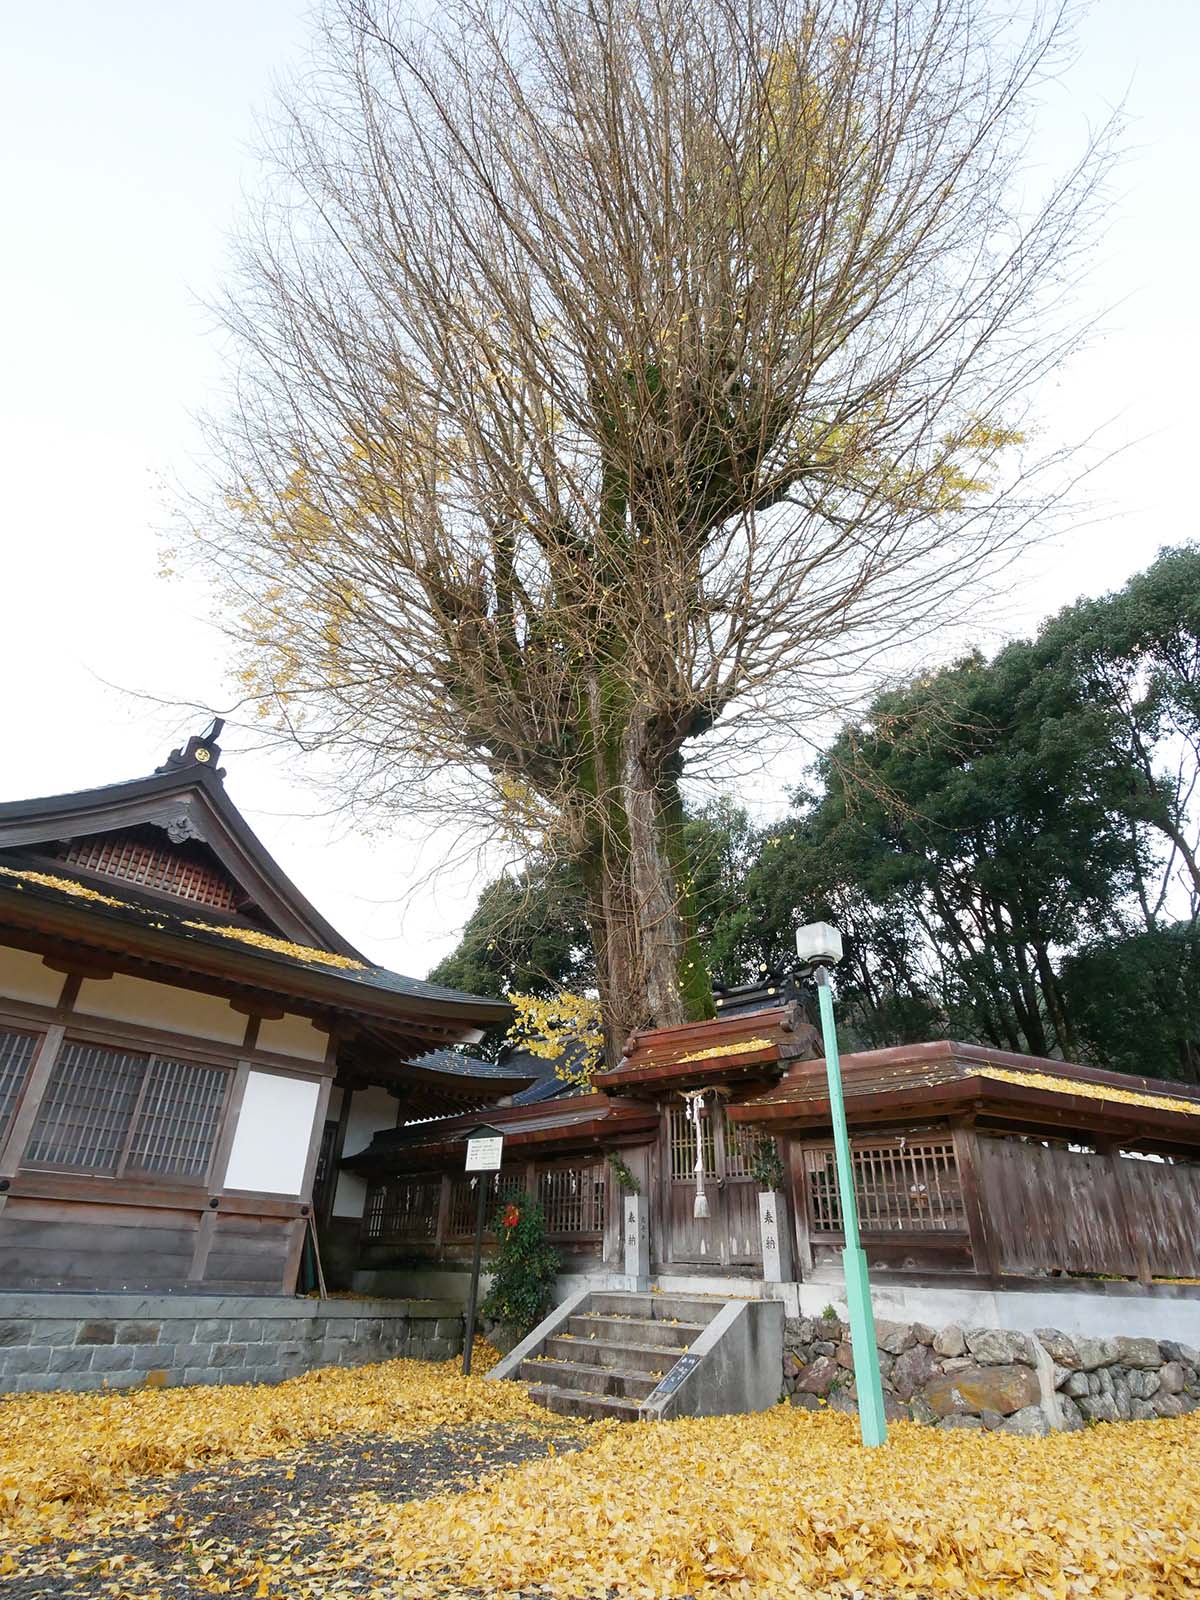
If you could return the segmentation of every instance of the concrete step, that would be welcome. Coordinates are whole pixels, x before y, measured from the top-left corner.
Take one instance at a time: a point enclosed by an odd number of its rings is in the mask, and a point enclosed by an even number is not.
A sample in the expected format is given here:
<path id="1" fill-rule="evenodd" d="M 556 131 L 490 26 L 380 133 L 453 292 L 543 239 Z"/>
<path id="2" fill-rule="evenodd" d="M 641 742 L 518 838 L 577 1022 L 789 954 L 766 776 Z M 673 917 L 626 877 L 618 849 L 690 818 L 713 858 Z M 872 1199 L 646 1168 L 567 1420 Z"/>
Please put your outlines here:
<path id="1" fill-rule="evenodd" d="M 589 1311 L 569 1317 L 566 1331 L 574 1338 L 608 1340 L 620 1343 L 633 1343 L 664 1346 L 682 1350 L 689 1346 L 708 1324 L 700 1322 L 671 1319 L 638 1318 L 625 1315 L 601 1315 Z"/>
<path id="2" fill-rule="evenodd" d="M 677 1319 L 707 1325 L 726 1303 L 721 1297 L 689 1296 L 655 1293 L 594 1292 L 588 1304 L 589 1312 L 604 1315 L 632 1316 L 644 1320 L 667 1321 Z"/>
<path id="3" fill-rule="evenodd" d="M 613 1418 L 624 1421 L 637 1421 L 639 1412 L 639 1403 L 637 1399 L 591 1393 L 553 1384 L 531 1383 L 528 1388 L 529 1397 L 549 1410 L 560 1414 L 592 1419 Z"/>
<path id="4" fill-rule="evenodd" d="M 612 1340 L 581 1339 L 564 1336 L 551 1336 L 546 1339 L 543 1354 L 555 1360 L 598 1366 L 617 1371 L 667 1372 L 682 1353 L 682 1349 L 660 1344 L 645 1344 Z"/>
<path id="5" fill-rule="evenodd" d="M 550 1386 L 593 1394 L 639 1399 L 644 1398 L 656 1388 L 663 1374 L 657 1371 L 621 1370 L 590 1363 L 556 1359 L 536 1358 L 522 1362 L 519 1372 L 521 1380 L 540 1386 Z"/>

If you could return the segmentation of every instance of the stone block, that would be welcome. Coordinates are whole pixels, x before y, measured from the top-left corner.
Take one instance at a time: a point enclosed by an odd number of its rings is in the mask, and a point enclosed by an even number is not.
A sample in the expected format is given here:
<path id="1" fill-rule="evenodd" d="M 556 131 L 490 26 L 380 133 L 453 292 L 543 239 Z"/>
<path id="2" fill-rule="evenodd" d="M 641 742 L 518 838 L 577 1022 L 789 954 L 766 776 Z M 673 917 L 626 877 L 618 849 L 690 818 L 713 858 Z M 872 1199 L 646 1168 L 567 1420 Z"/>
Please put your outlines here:
<path id="1" fill-rule="evenodd" d="M 238 1318 L 232 1320 L 228 1342 L 239 1343 L 260 1343 L 266 1338 L 273 1337 L 274 1323 L 265 1323 L 260 1319 Z"/>
<path id="2" fill-rule="evenodd" d="M 74 1345 L 76 1341 L 77 1323 L 74 1319 L 52 1319 L 34 1322 L 30 1330 L 28 1342 L 34 1346 L 45 1346 L 56 1348 Z"/>
<path id="3" fill-rule="evenodd" d="M 1076 1352 L 1076 1365 L 1082 1370 L 1091 1372 L 1115 1363 L 1118 1359 L 1119 1351 L 1115 1340 L 1102 1338 L 1077 1338 L 1075 1342 Z M 1064 1361 L 1062 1365 L 1073 1365 L 1068 1361 Z"/>
<path id="4" fill-rule="evenodd" d="M 205 1319 L 196 1321 L 195 1342 L 199 1344 L 224 1344 L 230 1341 L 230 1319 Z"/>
<path id="5" fill-rule="evenodd" d="M 91 1370 L 93 1356 L 97 1347 L 71 1345 L 56 1347 L 50 1350 L 49 1356 L 48 1371 L 52 1373 L 69 1373 L 82 1372 Z"/>
<path id="6" fill-rule="evenodd" d="M 810 1393 L 821 1395 L 827 1394 L 835 1380 L 841 1376 L 843 1371 L 830 1356 L 819 1356 L 802 1370 L 797 1379 L 797 1392 Z"/>
<path id="7" fill-rule="evenodd" d="M 183 1385 L 206 1385 L 224 1382 L 226 1374 L 223 1369 L 211 1367 L 197 1367 L 183 1369 L 181 1381 Z"/>
<path id="8" fill-rule="evenodd" d="M 1063 1331 L 1052 1328 L 1040 1328 L 1035 1330 L 1035 1336 L 1057 1365 L 1073 1370 L 1079 1366 L 1078 1356 L 1075 1341 Z"/>
<path id="9" fill-rule="evenodd" d="M 0 1348 L 27 1346 L 30 1342 L 31 1326 L 28 1322 L 0 1321 Z"/>
<path id="10" fill-rule="evenodd" d="M 1072 1399 L 1084 1397 L 1090 1394 L 1091 1390 L 1089 1374 L 1081 1371 L 1075 1371 L 1070 1374 L 1062 1386 L 1062 1391 L 1064 1395 Z"/>
<path id="11" fill-rule="evenodd" d="M 127 1322 L 119 1325 L 116 1332 L 116 1342 L 120 1344 L 143 1345 L 159 1343 L 160 1327 L 159 1323 L 141 1322 Z"/>
<path id="12" fill-rule="evenodd" d="M 1163 1363 L 1157 1340 L 1142 1338 L 1117 1337 L 1115 1341 L 1119 1363 L 1125 1367 L 1143 1369 L 1156 1369 Z"/>
<path id="13" fill-rule="evenodd" d="M 928 1325 L 916 1322 L 913 1326 L 914 1335 L 919 1343 L 931 1346 L 936 1335 L 936 1330 Z"/>
<path id="14" fill-rule="evenodd" d="M 97 1373 L 112 1374 L 130 1370 L 133 1365 L 133 1347 L 115 1345 L 98 1345 L 91 1351 L 91 1370 Z"/>
<path id="15" fill-rule="evenodd" d="M 1030 1337 L 1023 1333 L 1001 1329 L 973 1329 L 966 1332 L 966 1341 L 968 1349 L 977 1362 L 983 1365 L 1007 1365 L 1017 1362 L 1033 1366 L 1037 1360 Z"/>
<path id="16" fill-rule="evenodd" d="M 169 1346 L 161 1344 L 157 1346 L 160 1362 L 173 1368 L 197 1368 L 210 1366 L 212 1345 L 205 1343 L 182 1343 Z"/>
<path id="17" fill-rule="evenodd" d="M 1189 1404 L 1181 1395 L 1173 1394 L 1165 1394 L 1161 1392 L 1150 1401 L 1157 1416 L 1161 1418 L 1171 1418 L 1184 1415 L 1190 1408 Z"/>
<path id="18" fill-rule="evenodd" d="M 1158 1372 L 1159 1387 L 1164 1394 L 1177 1394 L 1183 1391 L 1185 1383 L 1185 1369 L 1180 1362 L 1173 1360 L 1167 1362 Z"/>
<path id="19" fill-rule="evenodd" d="M 945 1358 L 940 1362 L 941 1370 L 948 1373 L 972 1368 L 975 1364 L 973 1358 L 967 1355 Z"/>
<path id="20" fill-rule="evenodd" d="M 876 1340 L 878 1348 L 892 1355 L 899 1355 L 917 1343 L 915 1332 L 912 1323 L 899 1323 L 884 1319 L 876 1321 Z"/>
<path id="21" fill-rule="evenodd" d="M 935 1376 L 925 1385 L 924 1398 L 939 1415 L 978 1413 L 990 1409 L 1007 1416 L 1040 1400 L 1040 1385 L 1034 1370 L 1021 1364 L 997 1365 L 967 1367 L 951 1374 L 943 1373 Z"/>
<path id="22" fill-rule="evenodd" d="M 890 1378 L 893 1391 L 900 1400 L 908 1402 L 916 1392 L 922 1389 L 937 1369 L 936 1359 L 930 1345 L 919 1342 L 896 1357 Z"/>
<path id="23" fill-rule="evenodd" d="M 1021 1409 L 1005 1419 L 1002 1425 L 1002 1431 L 1028 1437 L 1044 1437 L 1052 1431 L 1051 1426 L 1039 1405 L 1031 1405 Z"/>
<path id="24" fill-rule="evenodd" d="M 452 1341 L 462 1339 L 464 1329 L 464 1320 L 460 1318 L 439 1318 L 436 1322 L 436 1333 L 437 1337 Z"/>
<path id="25" fill-rule="evenodd" d="M 1161 1371 L 1133 1368 L 1129 1373 L 1127 1381 L 1128 1390 L 1132 1399 L 1148 1401 L 1159 1389 L 1162 1382 Z"/>
<path id="26" fill-rule="evenodd" d="M 245 1346 L 238 1344 L 213 1344 L 209 1363 L 214 1367 L 223 1368 L 239 1367 L 245 1364 Z"/>
<path id="27" fill-rule="evenodd" d="M 977 1416 L 966 1414 L 950 1414 L 941 1419 L 937 1425 L 942 1429 L 958 1429 L 981 1430 L 983 1426 L 981 1419 Z"/>
<path id="28" fill-rule="evenodd" d="M 1075 1400 L 1065 1395 L 1059 1395 L 1057 1399 L 1061 1427 L 1063 1431 L 1077 1431 L 1085 1427 L 1085 1418 L 1079 1406 Z"/>
<path id="29" fill-rule="evenodd" d="M 932 1348 L 937 1355 L 950 1358 L 961 1357 L 965 1354 L 966 1346 L 964 1330 L 958 1324 L 950 1324 L 936 1333 L 932 1341 Z"/>
<path id="30" fill-rule="evenodd" d="M 1200 1351 L 1189 1345 L 1176 1341 L 1159 1341 L 1159 1348 L 1164 1362 L 1177 1362 L 1195 1367 L 1200 1363 Z"/>
<path id="31" fill-rule="evenodd" d="M 836 1345 L 841 1340 L 844 1330 L 840 1319 L 833 1317 L 822 1317 L 815 1322 L 814 1339 L 831 1342 Z"/>
<path id="32" fill-rule="evenodd" d="M 115 1342 L 116 1326 L 112 1321 L 87 1321 L 80 1326 L 74 1343 L 81 1345 L 110 1345 Z"/>
<path id="33" fill-rule="evenodd" d="M 1005 1414 L 999 1411 L 987 1407 L 980 1413 L 982 1426 L 985 1431 L 999 1431 L 1002 1427 L 1005 1420 Z"/>
<path id="34" fill-rule="evenodd" d="M 937 1414 L 928 1404 L 923 1397 L 918 1395 L 911 1402 L 908 1408 L 908 1413 L 912 1421 L 927 1425 L 936 1424 L 939 1420 Z"/>
<path id="35" fill-rule="evenodd" d="M 834 1349 L 833 1358 L 839 1366 L 848 1369 L 853 1369 L 853 1353 L 851 1344 L 849 1340 L 844 1340 Z"/>
<path id="36" fill-rule="evenodd" d="M 1117 1408 L 1119 1419 L 1124 1420 L 1129 1420 L 1131 1416 L 1132 1395 L 1128 1378 L 1123 1375 L 1119 1375 L 1114 1378 L 1113 1391 L 1113 1398 Z"/>
<path id="37" fill-rule="evenodd" d="M 1131 1403 L 1131 1420 L 1157 1420 L 1158 1415 L 1150 1401 L 1135 1399 Z"/>
<path id="38" fill-rule="evenodd" d="M 1102 1393 L 1082 1398 L 1077 1402 L 1085 1418 L 1095 1422 L 1114 1422 L 1120 1420 L 1113 1396 Z"/>
<path id="39" fill-rule="evenodd" d="M 1112 1369 L 1105 1366 L 1096 1370 L 1093 1376 L 1092 1394 L 1099 1393 L 1115 1398 L 1115 1375 Z"/>
<path id="40" fill-rule="evenodd" d="M 801 1371 L 801 1364 L 793 1353 L 789 1352 L 784 1355 L 783 1370 L 785 1379 L 796 1379 Z"/>
<path id="41" fill-rule="evenodd" d="M 132 1369 L 144 1372 L 155 1368 L 170 1367 L 179 1364 L 173 1359 L 176 1347 L 154 1344 L 137 1344 L 129 1347 L 132 1354 Z"/>
<path id="42" fill-rule="evenodd" d="M 1051 1359 L 1051 1380 L 1055 1390 L 1062 1389 L 1075 1374 L 1071 1369 L 1061 1366 Z"/>
<path id="43" fill-rule="evenodd" d="M 41 1373 L 48 1370 L 52 1351 L 49 1347 L 18 1347 L 7 1352 L 0 1364 L 0 1371 L 7 1377 Z"/>
<path id="44" fill-rule="evenodd" d="M 790 1397 L 789 1404 L 794 1407 L 813 1411 L 824 1409 L 822 1401 L 816 1394 L 796 1390 Z"/>
<path id="45" fill-rule="evenodd" d="M 819 1357 L 833 1357 L 839 1345 L 832 1340 L 818 1339 L 813 1342 L 811 1349 L 814 1356 Z"/>

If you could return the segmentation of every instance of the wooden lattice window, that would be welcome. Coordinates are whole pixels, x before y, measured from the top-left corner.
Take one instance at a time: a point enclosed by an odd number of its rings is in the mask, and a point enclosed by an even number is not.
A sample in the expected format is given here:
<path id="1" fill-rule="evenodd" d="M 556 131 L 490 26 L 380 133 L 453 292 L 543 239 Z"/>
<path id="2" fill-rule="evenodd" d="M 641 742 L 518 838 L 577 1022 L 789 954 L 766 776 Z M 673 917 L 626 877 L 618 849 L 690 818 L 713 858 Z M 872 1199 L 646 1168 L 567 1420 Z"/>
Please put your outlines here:
<path id="1" fill-rule="evenodd" d="M 436 1238 L 441 1183 L 438 1177 L 426 1178 L 391 1178 L 372 1184 L 369 1190 L 364 1215 L 364 1236 L 370 1242 L 430 1242 Z"/>
<path id="2" fill-rule="evenodd" d="M 485 1225 L 491 1237 L 491 1226 L 498 1206 L 504 1201 L 520 1199 L 525 1193 L 523 1180 L 510 1174 L 495 1173 L 477 1178 L 463 1177 L 456 1178 L 451 1186 L 447 1236 L 453 1239 L 471 1238 L 474 1232 L 477 1202 L 477 1183 L 482 1182 L 487 1186 L 487 1197 L 485 1203 Z"/>
<path id="3" fill-rule="evenodd" d="M 0 1031 L 0 1143 L 6 1135 L 36 1049 L 38 1037 L 30 1034 Z"/>
<path id="4" fill-rule="evenodd" d="M 864 1232 L 965 1231 L 967 1224 L 954 1146 L 949 1140 L 855 1144 L 851 1152 L 860 1227 Z M 842 1233 L 843 1225 L 834 1151 L 831 1147 L 804 1151 L 810 1228 L 817 1233 Z"/>
<path id="5" fill-rule="evenodd" d="M 229 1075 L 226 1069 L 154 1057 L 149 1066 L 140 1106 L 126 1154 L 127 1169 L 171 1176 L 199 1178 L 206 1174 L 220 1122 Z"/>
<path id="6" fill-rule="evenodd" d="M 103 1176 L 118 1176 L 127 1171 L 197 1180 L 206 1176 L 216 1141 L 231 1073 L 223 1068 L 69 1042 L 62 1047 L 37 1116 L 24 1159 L 26 1165 L 84 1171 Z"/>
<path id="7" fill-rule="evenodd" d="M 598 1236 L 604 1234 L 607 1184 L 604 1165 L 600 1162 L 579 1166 L 553 1167 L 540 1171 L 537 1178 L 537 1195 L 545 1217 L 548 1235 L 562 1237 Z"/>
<path id="8" fill-rule="evenodd" d="M 739 1126 L 726 1118 L 723 1125 L 725 1152 L 725 1177 L 729 1179 L 747 1179 L 752 1176 L 751 1169 L 756 1141 L 763 1136 L 752 1129 Z"/>
<path id="9" fill-rule="evenodd" d="M 694 1124 L 688 1114 L 688 1105 L 680 1103 L 669 1106 L 669 1138 L 672 1181 L 693 1181 L 696 1158 L 696 1141 Z M 710 1105 L 705 1105 L 701 1123 L 701 1140 L 705 1174 L 711 1177 L 716 1171 L 714 1108 Z"/>
<path id="10" fill-rule="evenodd" d="M 215 866 L 178 850 L 128 835 L 110 835 L 73 840 L 61 847 L 58 858 L 66 864 L 77 866 L 202 905 L 230 911 L 237 907 L 238 887 Z"/>

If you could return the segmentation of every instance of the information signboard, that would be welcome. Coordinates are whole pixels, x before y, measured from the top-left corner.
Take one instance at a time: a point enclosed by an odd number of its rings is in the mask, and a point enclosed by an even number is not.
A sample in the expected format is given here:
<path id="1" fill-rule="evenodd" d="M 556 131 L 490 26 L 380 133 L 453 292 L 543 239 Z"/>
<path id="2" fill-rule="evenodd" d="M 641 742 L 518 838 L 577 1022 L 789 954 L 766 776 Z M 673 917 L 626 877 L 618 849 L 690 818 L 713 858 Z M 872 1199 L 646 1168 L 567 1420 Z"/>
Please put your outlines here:
<path id="1" fill-rule="evenodd" d="M 490 1135 L 470 1138 L 467 1144 L 465 1171 L 470 1172 L 492 1172 L 500 1170 L 502 1162 L 503 1137 Z"/>

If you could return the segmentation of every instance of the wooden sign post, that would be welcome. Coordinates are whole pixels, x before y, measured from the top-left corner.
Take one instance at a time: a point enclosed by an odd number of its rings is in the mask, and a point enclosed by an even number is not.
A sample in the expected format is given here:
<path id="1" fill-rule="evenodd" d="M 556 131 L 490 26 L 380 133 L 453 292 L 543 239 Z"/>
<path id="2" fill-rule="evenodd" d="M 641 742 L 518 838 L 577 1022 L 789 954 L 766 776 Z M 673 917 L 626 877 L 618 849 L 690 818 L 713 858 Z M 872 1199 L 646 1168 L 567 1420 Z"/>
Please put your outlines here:
<path id="1" fill-rule="evenodd" d="M 498 1130 L 486 1125 L 481 1125 L 467 1135 L 465 1171 L 475 1174 L 478 1188 L 472 1265 L 465 1324 L 462 1373 L 469 1376 L 471 1371 L 485 1213 L 489 1174 L 500 1171 L 504 1136 Z"/>

